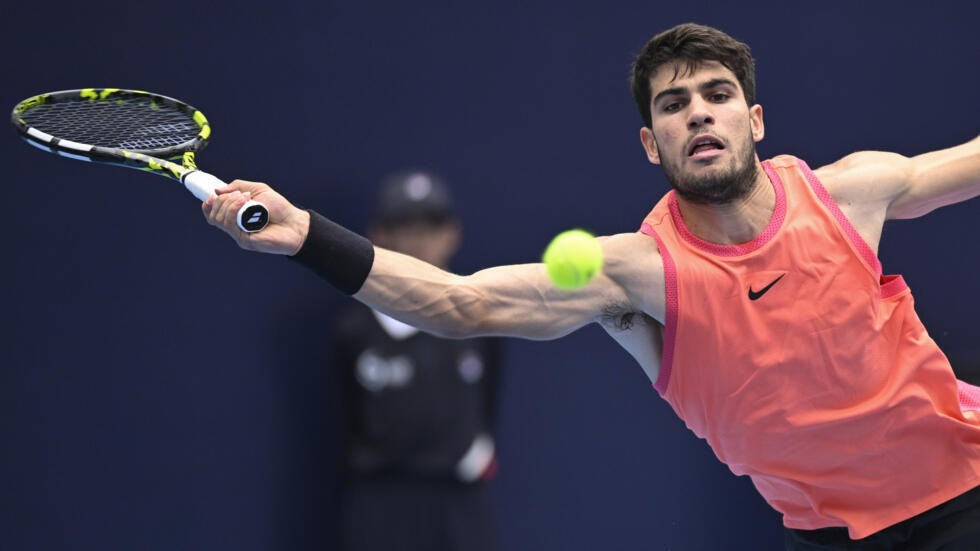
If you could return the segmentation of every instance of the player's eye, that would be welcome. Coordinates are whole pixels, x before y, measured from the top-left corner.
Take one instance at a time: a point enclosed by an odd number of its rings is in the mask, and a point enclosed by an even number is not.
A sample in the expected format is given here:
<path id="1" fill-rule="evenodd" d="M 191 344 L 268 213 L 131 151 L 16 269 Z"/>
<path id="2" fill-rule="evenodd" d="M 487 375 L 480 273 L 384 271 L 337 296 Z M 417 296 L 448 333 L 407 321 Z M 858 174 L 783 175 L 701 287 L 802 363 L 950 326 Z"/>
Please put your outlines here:
<path id="1" fill-rule="evenodd" d="M 674 112 L 679 110 L 682 106 L 681 102 L 675 102 L 671 102 L 664 105 L 663 110 L 665 112 Z"/>
<path id="2" fill-rule="evenodd" d="M 725 93 L 716 93 L 709 96 L 709 100 L 716 103 L 721 103 L 726 101 L 731 97 Z"/>

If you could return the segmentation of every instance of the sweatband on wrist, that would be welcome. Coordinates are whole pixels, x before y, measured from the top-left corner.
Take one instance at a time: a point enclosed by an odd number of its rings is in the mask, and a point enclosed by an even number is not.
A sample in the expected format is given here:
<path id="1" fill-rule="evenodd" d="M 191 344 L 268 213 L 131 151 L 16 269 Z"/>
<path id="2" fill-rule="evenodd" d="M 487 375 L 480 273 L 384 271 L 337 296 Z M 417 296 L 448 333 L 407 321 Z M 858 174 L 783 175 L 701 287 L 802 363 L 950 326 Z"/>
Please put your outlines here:
<path id="1" fill-rule="evenodd" d="M 308 210 L 310 217 L 310 224 L 307 236 L 300 250 L 290 258 L 307 267 L 345 294 L 352 295 L 358 292 L 369 275 L 374 259 L 374 247 L 370 240 L 337 224 L 312 210 Z"/>

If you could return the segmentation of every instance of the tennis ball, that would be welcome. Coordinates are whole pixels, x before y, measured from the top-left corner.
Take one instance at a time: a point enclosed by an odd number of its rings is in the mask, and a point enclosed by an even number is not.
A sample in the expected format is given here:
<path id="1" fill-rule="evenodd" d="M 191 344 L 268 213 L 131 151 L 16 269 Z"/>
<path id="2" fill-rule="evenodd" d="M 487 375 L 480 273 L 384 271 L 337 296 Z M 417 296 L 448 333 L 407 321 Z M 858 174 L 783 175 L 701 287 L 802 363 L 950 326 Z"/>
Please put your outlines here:
<path id="1" fill-rule="evenodd" d="M 543 259 L 547 272 L 554 285 L 560 289 L 571 290 L 580 288 L 584 286 L 601 271 L 603 263 L 603 254 L 601 246 L 597 239 L 589 233 L 580 229 L 573 229 L 561 233 L 553 239 L 544 252 Z"/>

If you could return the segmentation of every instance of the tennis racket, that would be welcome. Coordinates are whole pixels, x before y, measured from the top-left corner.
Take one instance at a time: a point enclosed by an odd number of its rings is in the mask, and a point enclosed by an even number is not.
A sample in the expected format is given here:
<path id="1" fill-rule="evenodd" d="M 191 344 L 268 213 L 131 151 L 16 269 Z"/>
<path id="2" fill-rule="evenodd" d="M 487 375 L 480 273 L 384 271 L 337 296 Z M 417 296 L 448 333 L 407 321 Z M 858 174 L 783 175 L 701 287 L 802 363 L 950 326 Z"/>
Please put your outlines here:
<path id="1" fill-rule="evenodd" d="M 221 179 L 197 169 L 195 154 L 207 144 L 211 131 L 208 121 L 200 111 L 178 100 L 149 92 L 108 88 L 88 88 L 47 93 L 28 98 L 15 106 L 11 116 L 12 124 L 28 143 L 48 152 L 74 159 L 136 168 L 179 181 L 196 197 L 202 201 L 215 194 L 215 189 L 227 185 Z M 259 202 L 249 201 L 239 210 L 237 218 L 239 227 L 246 232 L 260 231 L 268 222 L 268 210 Z"/>

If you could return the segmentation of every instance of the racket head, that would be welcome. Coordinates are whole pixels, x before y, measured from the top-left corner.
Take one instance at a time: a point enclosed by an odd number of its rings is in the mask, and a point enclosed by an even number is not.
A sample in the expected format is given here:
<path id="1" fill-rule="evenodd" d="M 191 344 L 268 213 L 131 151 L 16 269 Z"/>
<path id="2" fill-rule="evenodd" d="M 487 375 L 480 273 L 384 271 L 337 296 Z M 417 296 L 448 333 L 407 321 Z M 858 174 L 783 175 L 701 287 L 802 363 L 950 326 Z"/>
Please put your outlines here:
<path id="1" fill-rule="evenodd" d="M 111 88 L 88 88 L 44 93 L 25 99 L 14 107 L 10 118 L 14 127 L 28 143 L 46 151 L 74 159 L 115 164 L 148 170 L 179 180 L 182 175 L 196 168 L 195 153 L 205 147 L 211 134 L 210 125 L 203 113 L 188 104 L 170 97 L 143 91 Z"/>

